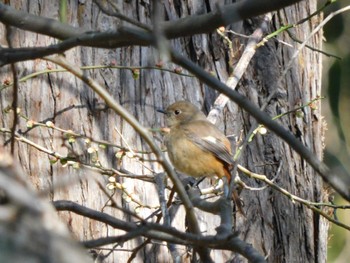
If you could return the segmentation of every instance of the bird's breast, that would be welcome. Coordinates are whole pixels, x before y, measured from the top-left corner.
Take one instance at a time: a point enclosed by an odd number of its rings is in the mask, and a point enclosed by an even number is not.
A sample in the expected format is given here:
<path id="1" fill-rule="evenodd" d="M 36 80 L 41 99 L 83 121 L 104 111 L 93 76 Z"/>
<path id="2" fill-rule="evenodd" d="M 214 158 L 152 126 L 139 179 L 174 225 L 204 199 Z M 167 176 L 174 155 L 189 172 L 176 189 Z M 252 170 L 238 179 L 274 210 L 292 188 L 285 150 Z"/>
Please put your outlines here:
<path id="1" fill-rule="evenodd" d="M 168 154 L 171 161 L 175 168 L 181 172 L 194 177 L 198 177 L 205 176 L 216 175 L 220 177 L 224 176 L 224 164 L 214 156 L 212 152 L 205 151 L 200 148 L 195 144 L 185 134 L 181 132 L 171 131 L 168 135 L 166 139 L 166 145 L 168 150 Z"/>

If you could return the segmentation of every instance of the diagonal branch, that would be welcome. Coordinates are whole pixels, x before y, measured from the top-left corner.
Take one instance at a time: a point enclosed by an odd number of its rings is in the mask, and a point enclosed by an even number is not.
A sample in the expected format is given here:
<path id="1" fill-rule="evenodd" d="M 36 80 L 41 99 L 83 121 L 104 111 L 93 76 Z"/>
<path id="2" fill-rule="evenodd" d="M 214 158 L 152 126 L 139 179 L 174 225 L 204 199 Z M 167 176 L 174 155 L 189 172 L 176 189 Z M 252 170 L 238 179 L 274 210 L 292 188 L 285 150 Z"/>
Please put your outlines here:
<path id="1" fill-rule="evenodd" d="M 114 48 L 133 45 L 151 45 L 154 39 L 150 31 L 141 28 L 122 26 L 117 31 L 97 32 L 88 31 L 82 28 L 78 28 L 65 24 L 53 19 L 37 16 L 21 11 L 16 10 L 9 6 L 0 3 L 0 22 L 11 26 L 49 36 L 63 40 L 67 40 L 61 43 L 47 47 L 43 47 L 23 49 L 0 49 L 0 66 L 20 61 L 38 58 L 65 51 L 76 46 L 87 46 L 105 48 Z M 266 0 L 262 1 L 246 0 L 219 8 L 218 11 L 200 15 L 193 15 L 173 21 L 162 22 L 161 30 L 168 39 L 204 33 L 210 33 L 220 26 L 224 26 L 251 17 L 282 8 L 297 2 L 301 0 Z"/>
<path id="2" fill-rule="evenodd" d="M 54 19 L 47 18 L 34 15 L 23 11 L 17 10 L 7 5 L 0 3 L 0 21 L 4 24 L 12 26 L 20 29 L 38 33 L 60 39 L 64 39 L 84 33 L 86 30 L 82 28 L 77 28 L 60 22 Z"/>
<path id="3" fill-rule="evenodd" d="M 116 31 L 96 32 L 88 32 L 74 35 L 57 44 L 55 44 L 45 47 L 21 48 L 4 48 L 0 49 L 0 66 L 3 66 L 7 64 L 22 61 L 39 58 L 58 53 L 62 53 L 72 48 L 79 46 L 101 47 L 108 48 L 114 48 L 132 45 L 139 45 L 144 46 L 152 44 L 152 36 L 151 34 L 141 30 L 137 30 L 127 27 L 123 27 Z"/>
<path id="4" fill-rule="evenodd" d="M 350 201 L 350 177 L 346 176 L 339 177 L 339 175 L 335 176 L 326 165 L 322 162 L 308 149 L 299 141 L 294 136 L 291 132 L 287 130 L 262 111 L 245 97 L 237 92 L 232 90 L 219 80 L 207 73 L 203 69 L 187 58 L 172 50 L 172 56 L 173 62 L 183 67 L 196 76 L 203 82 L 214 89 L 224 94 L 234 101 L 242 108 L 251 114 L 259 123 L 263 124 L 277 135 L 284 140 L 312 166 L 322 177 L 328 183 L 340 194 L 347 200 Z"/>
<path id="5" fill-rule="evenodd" d="M 244 1 L 239 1 L 235 3 L 221 6 L 218 6 L 218 10 L 206 14 L 196 15 L 192 15 L 175 21 L 165 22 L 164 27 L 165 35 L 169 38 L 174 38 L 212 32 L 221 26 L 225 26 L 239 21 L 257 16 L 286 7 L 290 5 L 295 4 L 301 0 L 246 0 Z"/>
<path id="6" fill-rule="evenodd" d="M 237 3 L 225 5 L 219 8 L 219 10 L 207 13 L 208 14 L 193 15 L 173 21 L 168 21 L 163 23 L 165 36 L 171 39 L 186 36 L 197 34 L 208 33 L 213 31 L 220 26 L 224 26 L 249 18 L 282 8 L 299 2 L 301 0 L 245 0 Z M 10 6 L 0 3 L 0 22 L 25 30 L 30 31 L 60 39 L 65 39 L 82 34 L 88 30 L 82 28 L 78 28 L 65 24 L 53 19 L 37 16 L 21 11 L 16 10 Z M 107 47 L 102 42 L 100 47 Z"/>

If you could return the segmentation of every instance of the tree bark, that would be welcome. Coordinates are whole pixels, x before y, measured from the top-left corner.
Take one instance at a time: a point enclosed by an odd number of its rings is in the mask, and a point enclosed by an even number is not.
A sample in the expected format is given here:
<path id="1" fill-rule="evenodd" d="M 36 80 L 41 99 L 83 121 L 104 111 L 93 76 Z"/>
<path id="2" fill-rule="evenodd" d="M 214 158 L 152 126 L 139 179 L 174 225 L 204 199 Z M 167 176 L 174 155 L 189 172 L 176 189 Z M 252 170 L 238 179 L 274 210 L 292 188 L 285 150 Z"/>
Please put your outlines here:
<path id="1" fill-rule="evenodd" d="M 163 66 L 172 70 L 143 69 L 161 62 L 157 51 L 151 47 L 130 46 L 116 49 L 99 49 L 87 47 L 79 47 L 65 52 L 65 58 L 73 64 L 81 66 L 102 65 L 113 65 L 142 67 L 138 73 L 127 68 L 115 69 L 86 70 L 86 74 L 104 86 L 116 100 L 146 127 L 159 127 L 164 125 L 162 117 L 156 113 L 155 108 L 163 108 L 178 100 L 189 100 L 207 113 L 218 94 L 195 78 L 174 73 L 177 65 L 165 62 Z M 245 216 L 234 213 L 234 224 L 240 238 L 249 243 L 271 262 L 326 262 L 328 222 L 309 209 L 270 188 L 257 191 L 244 189 L 240 196 L 244 203 Z M 144 142 L 133 128 L 108 108 L 100 97 L 67 71 L 37 76 L 19 84 L 18 103 L 21 112 L 31 120 L 45 123 L 50 120 L 57 127 L 140 151 L 150 151 Z M 307 104 L 320 95 L 322 58 L 320 54 L 309 49 L 303 49 L 280 85 L 278 79 L 298 45 L 285 32 L 259 48 L 238 86 L 238 91 L 260 107 L 276 88 L 276 94 L 265 110 L 271 117 Z M 109 199 L 101 188 L 107 185 L 109 176 L 87 170 L 51 163 L 47 154 L 26 144 L 17 142 L 15 155 L 30 180 L 39 191 L 50 189 L 48 197 L 52 200 L 71 200 L 88 207 L 111 214 L 117 218 L 136 220 L 121 210 L 107 206 Z M 253 141 L 249 143 L 240 160 L 240 164 L 256 173 L 263 174 L 291 193 L 311 201 L 320 202 L 326 198 L 321 179 L 311 167 L 284 142 L 271 132 L 266 135 L 256 135 Z M 114 147 L 100 148 L 97 143 L 88 144 L 82 137 L 71 143 L 60 131 L 46 127 L 26 128 L 26 121 L 21 119 L 17 127 L 32 141 L 62 155 L 82 159 L 85 163 L 94 164 L 100 162 L 103 167 L 123 169 L 137 175 L 152 175 L 163 171 L 157 162 L 141 162 L 127 156 L 118 160 L 115 155 L 118 149 Z M 224 82 L 229 76 L 228 46 L 216 32 L 171 40 L 170 45 Z M 317 108 L 305 107 L 300 111 L 289 114 L 279 119 L 281 124 L 292 131 L 318 158 L 322 159 L 323 145 L 323 124 L 320 112 L 320 101 L 315 101 Z M 154 184 L 130 178 L 117 177 L 137 203 L 118 190 L 112 199 L 121 207 L 135 211 L 142 217 L 147 217 L 159 203 L 157 190 Z M 104 14 L 97 6 L 89 1 L 69 1 L 68 24 L 91 30 L 101 30 L 116 29 L 121 22 Z M 79 240 L 87 240 L 118 235 L 124 233 L 102 223 L 87 219 L 70 212 L 59 212 L 60 216 Z M 252 118 L 230 101 L 216 125 L 229 136 L 234 146 L 240 138 L 245 136 L 254 122 Z M 283 25 L 295 23 L 316 11 L 317 1 L 302 1 L 296 5 L 274 12 L 268 31 L 272 32 Z M 164 1 L 165 18 L 174 20 L 191 15 L 217 10 L 214 1 Z M 120 13 L 151 26 L 152 4 L 148 1 L 118 1 Z M 56 1 L 39 1 L 33 3 L 18 1 L 11 6 L 33 14 L 57 19 L 58 5 Z M 155 242 L 146 246 L 139 252 L 133 262 L 169 262 L 171 257 L 168 248 Z M 45 46 L 55 43 L 55 39 L 26 31 L 16 30 L 12 37 L 14 47 Z M 134 248 L 143 243 L 143 238 L 136 238 L 121 245 L 107 258 L 106 262 L 127 262 Z M 17 63 L 19 77 L 55 66 L 43 59 Z M 219 217 L 196 210 L 201 229 L 206 234 L 216 234 L 215 228 L 220 224 Z M 223 250 L 211 250 L 213 262 L 246 262 L 242 255 Z M 239 33 L 250 35 L 259 25 L 262 19 L 254 18 L 235 23 L 229 28 Z M 320 18 L 317 16 L 291 30 L 297 39 L 304 40 Z M 233 64 L 237 62 L 248 40 L 230 35 L 233 42 L 234 57 Z M 185 215 L 183 209 L 178 210 L 171 226 L 185 230 Z M 12 99 L 12 90 L 6 89 L 1 91 L 0 109 L 6 109 Z M 240 178 L 250 187 L 261 187 L 266 184 L 240 174 Z M 311 40 L 309 45 L 321 49 L 323 35 L 317 34 Z M 2 113 L 1 126 L 10 127 L 12 120 L 11 115 Z M 190 258 L 184 246 L 178 246 L 183 262 L 189 262 Z M 2 79 L 11 78 L 11 72 L 7 66 L 0 69 Z M 5 42 L 4 28 L 1 24 L 0 41 Z M 98 153 L 88 153 L 88 147 L 98 149 Z M 3 144 L 8 138 L 4 135 L 1 139 Z M 290 43 L 293 47 L 288 46 L 279 41 Z M 159 142 L 162 137 L 155 135 Z"/>

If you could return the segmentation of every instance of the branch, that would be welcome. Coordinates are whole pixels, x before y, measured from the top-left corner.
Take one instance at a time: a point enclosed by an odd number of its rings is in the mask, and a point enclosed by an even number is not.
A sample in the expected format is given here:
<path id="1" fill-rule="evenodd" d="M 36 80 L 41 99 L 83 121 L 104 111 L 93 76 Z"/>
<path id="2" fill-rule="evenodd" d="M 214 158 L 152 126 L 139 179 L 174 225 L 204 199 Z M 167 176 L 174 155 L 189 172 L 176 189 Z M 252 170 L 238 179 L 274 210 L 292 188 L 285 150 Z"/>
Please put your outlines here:
<path id="1" fill-rule="evenodd" d="M 171 39 L 186 36 L 197 34 L 208 33 L 213 31 L 220 26 L 225 26 L 236 22 L 272 11 L 280 9 L 299 2 L 300 0 L 247 0 L 219 7 L 219 10 L 199 15 L 193 15 L 173 21 L 163 22 L 165 36 Z M 0 3 L 0 22 L 22 29 L 42 34 L 63 40 L 75 36 L 80 35 L 87 31 L 82 28 L 78 28 L 65 24 L 53 19 L 36 16 L 25 12 L 16 10 L 10 6 Z M 102 47 L 107 44 L 101 43 Z"/>
<path id="2" fill-rule="evenodd" d="M 39 58 L 58 53 L 62 53 L 72 48 L 79 46 L 84 46 L 108 48 L 114 48 L 133 45 L 139 45 L 144 46 L 152 44 L 152 35 L 143 30 L 137 30 L 127 27 L 123 27 L 116 31 L 98 32 L 88 32 L 74 35 L 57 44 L 55 44 L 45 47 L 23 48 L 4 48 L 0 49 L 0 66 L 15 62 Z M 1 3 L 0 5 L 0 11 L 1 9 Z"/>
<path id="3" fill-rule="evenodd" d="M 174 21 L 164 23 L 164 29 L 165 33 L 168 38 L 174 38 L 212 32 L 217 28 L 221 26 L 225 26 L 239 21 L 257 16 L 289 6 L 300 1 L 301 0 L 262 0 L 258 1 L 252 0 L 245 0 L 247 1 L 242 1 L 232 4 L 219 6 L 219 10 L 200 15 L 193 15 Z"/>
<path id="4" fill-rule="evenodd" d="M 111 63 L 110 65 L 98 65 L 80 66 L 81 71 L 82 70 L 89 70 L 112 69 L 124 69 L 131 70 L 129 71 L 133 72 L 136 70 L 155 70 L 167 72 L 181 76 L 190 77 L 194 77 L 191 75 L 187 74 L 183 72 L 178 72 L 175 70 L 170 68 L 166 68 L 162 66 L 128 66 L 116 65 Z M 66 69 L 58 68 L 53 69 L 47 68 L 47 69 L 36 71 L 32 73 L 25 75 L 17 80 L 19 83 L 24 82 L 28 80 L 44 74 L 63 72 L 67 72 L 67 70 Z M 5 89 L 10 87 L 14 85 L 14 82 L 9 81 L 5 83 L 0 83 L 0 92 Z"/>
<path id="5" fill-rule="evenodd" d="M 121 13 L 119 9 L 118 8 L 116 3 L 107 1 L 111 5 L 107 7 L 106 7 L 100 2 L 104 2 L 105 1 L 94 0 L 93 1 L 99 8 L 102 12 L 109 16 L 112 16 L 120 19 L 121 20 L 129 23 L 143 29 L 148 30 L 150 31 L 151 29 L 149 26 L 125 15 Z M 111 6 L 113 7 L 112 9 L 109 7 Z"/>
<path id="6" fill-rule="evenodd" d="M 257 179 L 265 183 L 271 187 L 284 195 L 290 199 L 293 203 L 296 201 L 306 206 L 312 210 L 313 211 L 319 214 L 325 218 L 329 221 L 349 231 L 350 231 L 350 226 L 340 222 L 339 221 L 334 219 L 325 212 L 320 209 L 319 207 L 323 206 L 327 206 L 335 208 L 337 208 L 337 206 L 331 206 L 333 205 L 311 202 L 309 201 L 292 194 L 285 189 L 277 185 L 270 180 L 264 175 L 254 173 L 250 171 L 244 167 L 240 165 L 238 165 L 238 169 L 246 175 L 250 177 L 251 178 Z"/>
<path id="7" fill-rule="evenodd" d="M 165 190 L 166 174 L 162 173 L 161 174 L 157 174 L 154 179 L 155 181 L 156 187 L 158 194 L 159 199 L 160 207 L 163 217 L 163 225 L 168 227 L 171 226 L 171 220 L 169 212 L 167 205 L 165 194 Z M 172 243 L 167 243 L 167 246 L 170 252 L 174 262 L 177 262 L 176 258 L 180 258 L 180 253 Z M 158 223 L 160 221 L 160 217 L 158 217 L 157 219 Z"/>
<path id="8" fill-rule="evenodd" d="M 82 244 L 85 248 L 94 248 L 98 247 L 115 243 L 119 243 L 118 244 L 126 242 L 129 240 L 140 237 L 144 233 L 149 230 L 146 226 L 141 226 L 133 230 L 129 231 L 124 235 L 118 236 L 109 236 L 96 239 L 92 240 L 83 241 Z"/>
<path id="9" fill-rule="evenodd" d="M 244 256 L 251 262 L 266 262 L 263 256 L 258 253 L 252 246 L 239 239 L 235 234 L 231 235 L 209 236 L 203 236 L 196 234 L 181 232 L 172 227 L 168 227 L 158 224 L 144 221 L 139 224 L 134 223 L 121 220 L 107 214 L 91 209 L 70 201 L 59 200 L 61 201 L 54 201 L 53 204 L 58 211 L 68 211 L 73 212 L 82 216 L 102 222 L 112 227 L 129 232 L 136 233 L 149 238 L 182 245 L 203 246 L 211 248 L 228 250 L 236 252 Z M 89 241 L 89 244 L 95 244 L 102 245 L 111 244 L 107 242 L 119 241 L 123 239 L 123 238 L 134 237 L 133 235 L 127 236 L 125 235 L 120 237 L 110 237 L 110 239 L 99 239 L 96 241 Z"/>
<path id="10" fill-rule="evenodd" d="M 0 50 L 0 66 L 20 61 L 39 58 L 50 55 L 63 52 L 77 46 L 85 46 L 105 48 L 114 48 L 133 45 L 143 45 L 145 46 L 153 44 L 154 38 L 152 34 L 147 30 L 140 28 L 122 26 L 117 31 L 97 32 L 93 32 L 61 23 L 53 19 L 36 16 L 22 11 L 18 11 L 6 5 L 0 3 L 0 22 L 8 25 L 60 39 L 66 41 L 46 47 L 9 49 L 5 48 Z M 208 33 L 213 31 L 220 26 L 224 26 L 251 17 L 255 16 L 293 4 L 301 0 L 267 0 L 263 1 L 248 0 L 244 1 L 222 7 L 219 11 L 211 12 L 201 15 L 194 15 L 174 21 L 163 22 L 162 32 L 169 39 L 203 33 Z"/>
<path id="11" fill-rule="evenodd" d="M 23 11 L 17 10 L 8 5 L 0 3 L 0 21 L 4 24 L 8 25 L 25 30 L 49 36 L 60 39 L 64 39 L 84 33 L 86 30 L 82 28 L 78 28 L 65 24 L 53 19 L 33 15 Z"/>
<path id="12" fill-rule="evenodd" d="M 84 167 L 88 170 L 97 172 L 101 174 L 112 176 L 118 175 L 120 177 L 136 179 L 141 180 L 148 182 L 154 182 L 154 177 L 151 175 L 137 174 L 133 174 L 127 170 L 120 168 L 120 170 L 115 169 L 96 165 L 87 163 L 80 160 L 69 157 L 70 156 L 63 155 L 58 152 L 51 150 L 32 141 L 17 133 L 15 133 L 14 138 L 18 141 L 26 144 L 36 149 L 41 152 L 53 157 L 54 158 L 50 159 L 51 164 L 56 162 L 59 160 L 62 165 L 72 166 L 76 168 Z M 0 133 L 11 134 L 11 129 L 1 128 L 0 126 Z M 56 187 L 62 187 L 67 185 L 68 183 L 71 184 L 71 180 L 67 180 L 67 182 L 61 182 L 61 185 L 56 183 Z M 53 190 L 51 189 L 43 189 L 40 193 L 44 194 Z"/>

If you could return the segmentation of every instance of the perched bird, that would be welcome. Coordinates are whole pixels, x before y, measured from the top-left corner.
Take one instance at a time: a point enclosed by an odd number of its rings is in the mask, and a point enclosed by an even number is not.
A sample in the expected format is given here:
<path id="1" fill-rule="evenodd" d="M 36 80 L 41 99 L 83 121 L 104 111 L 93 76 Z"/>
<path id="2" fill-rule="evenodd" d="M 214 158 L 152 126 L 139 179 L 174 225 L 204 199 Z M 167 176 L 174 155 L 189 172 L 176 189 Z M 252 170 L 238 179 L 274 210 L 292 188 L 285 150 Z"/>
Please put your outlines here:
<path id="1" fill-rule="evenodd" d="M 186 101 L 178 101 L 171 105 L 165 110 L 157 110 L 165 114 L 167 123 L 170 130 L 166 135 L 165 142 L 168 152 L 169 157 L 175 168 L 181 172 L 194 177 L 211 176 L 215 175 L 221 178 L 226 176 L 230 183 L 231 175 L 230 170 L 234 162 L 231 150 L 231 146 L 229 141 L 223 133 L 213 124 L 207 120 L 205 115 L 194 105 Z M 238 196 L 234 193 L 235 203 L 241 211 L 240 201 L 237 201 Z"/>
<path id="2" fill-rule="evenodd" d="M 165 141 L 169 157 L 175 168 L 179 171 L 194 177 L 216 175 L 220 178 L 226 176 L 230 181 L 230 176 L 229 167 L 234 163 L 229 140 L 225 136 L 217 127 L 207 120 L 205 115 L 195 106 L 189 102 L 185 101 L 178 101 L 171 105 L 165 110 L 158 110 L 166 115 L 166 119 L 170 132 L 166 134 Z"/>

